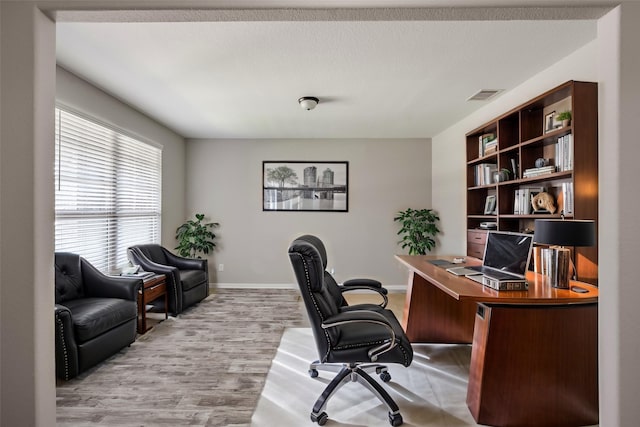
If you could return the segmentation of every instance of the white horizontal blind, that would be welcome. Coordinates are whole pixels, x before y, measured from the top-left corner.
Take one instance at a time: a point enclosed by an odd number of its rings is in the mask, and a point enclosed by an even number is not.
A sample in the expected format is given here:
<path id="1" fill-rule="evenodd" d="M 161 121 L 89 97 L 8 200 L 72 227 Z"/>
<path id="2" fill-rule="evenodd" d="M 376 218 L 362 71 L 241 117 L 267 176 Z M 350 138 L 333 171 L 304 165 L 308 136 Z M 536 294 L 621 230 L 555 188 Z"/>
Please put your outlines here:
<path id="1" fill-rule="evenodd" d="M 132 245 L 146 243 L 158 243 L 160 239 L 161 197 L 161 150 L 70 112 L 56 108 L 55 183 L 55 251 L 73 252 L 82 256 L 104 273 L 115 273 L 127 262 L 126 248 Z"/>

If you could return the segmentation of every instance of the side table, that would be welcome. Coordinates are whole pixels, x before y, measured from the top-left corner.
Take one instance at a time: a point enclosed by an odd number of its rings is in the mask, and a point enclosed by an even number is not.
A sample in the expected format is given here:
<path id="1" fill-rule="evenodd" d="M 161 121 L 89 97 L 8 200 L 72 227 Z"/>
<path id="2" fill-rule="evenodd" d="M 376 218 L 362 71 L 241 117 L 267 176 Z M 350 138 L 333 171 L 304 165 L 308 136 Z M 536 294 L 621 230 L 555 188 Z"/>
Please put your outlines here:
<path id="1" fill-rule="evenodd" d="M 139 290 L 138 307 L 138 324 L 137 328 L 139 334 L 144 334 L 152 327 L 147 327 L 146 316 L 146 304 L 160 297 L 164 297 L 164 303 L 165 319 L 168 319 L 168 305 L 165 275 L 161 274 L 157 274 L 144 279 L 143 280 L 143 287 Z"/>

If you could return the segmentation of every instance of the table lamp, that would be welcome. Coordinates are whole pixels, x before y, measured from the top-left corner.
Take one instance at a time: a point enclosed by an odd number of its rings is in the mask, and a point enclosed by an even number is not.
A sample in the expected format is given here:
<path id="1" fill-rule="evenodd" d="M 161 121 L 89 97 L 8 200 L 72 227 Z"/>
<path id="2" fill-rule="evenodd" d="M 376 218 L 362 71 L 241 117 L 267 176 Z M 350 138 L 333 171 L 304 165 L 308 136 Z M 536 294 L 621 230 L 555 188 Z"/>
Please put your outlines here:
<path id="1" fill-rule="evenodd" d="M 591 220 L 538 219 L 537 219 L 534 224 L 534 243 L 551 245 L 550 249 L 542 249 L 541 263 L 542 267 L 542 274 L 548 276 L 550 286 L 560 288 L 569 288 L 570 266 L 576 274 L 575 266 L 571 258 L 571 253 L 567 246 L 593 246 L 596 241 L 595 222 Z"/>

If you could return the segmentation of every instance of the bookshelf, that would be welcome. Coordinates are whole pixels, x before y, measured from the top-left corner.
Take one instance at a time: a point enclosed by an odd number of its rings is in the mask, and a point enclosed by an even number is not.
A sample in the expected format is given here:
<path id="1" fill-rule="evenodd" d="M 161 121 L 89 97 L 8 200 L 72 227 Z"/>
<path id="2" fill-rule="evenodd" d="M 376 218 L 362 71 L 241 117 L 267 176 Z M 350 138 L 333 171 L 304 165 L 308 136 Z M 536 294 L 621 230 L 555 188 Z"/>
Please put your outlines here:
<path id="1" fill-rule="evenodd" d="M 484 223 L 495 223 L 496 229 L 504 231 L 533 232 L 535 218 L 544 218 L 591 219 L 598 221 L 598 138 L 597 83 L 568 81 L 511 110 L 466 134 L 467 226 L 467 255 L 476 256 L 486 237 L 486 231 L 480 227 Z M 579 280 L 597 284 L 597 246 L 586 248 L 575 248 L 574 258 Z M 534 209 L 527 198 L 541 190 L 552 196 L 556 209 L 553 213 Z M 571 111 L 571 123 L 563 125 L 555 120 L 555 116 L 562 111 Z M 502 170 L 502 177 L 494 176 Z M 489 150 L 484 149 L 490 140 Z M 495 204 L 495 210 L 487 209 Z"/>

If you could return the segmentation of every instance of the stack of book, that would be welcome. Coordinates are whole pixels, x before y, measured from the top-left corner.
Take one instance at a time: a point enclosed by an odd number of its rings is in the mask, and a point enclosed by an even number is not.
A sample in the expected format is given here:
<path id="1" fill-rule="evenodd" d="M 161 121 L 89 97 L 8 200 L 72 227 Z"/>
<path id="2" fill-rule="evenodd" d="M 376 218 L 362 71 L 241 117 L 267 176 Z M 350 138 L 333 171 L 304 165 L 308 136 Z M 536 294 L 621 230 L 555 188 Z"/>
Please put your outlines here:
<path id="1" fill-rule="evenodd" d="M 527 215 L 532 214 L 533 212 L 531 201 L 534 196 L 539 193 L 543 191 L 543 188 L 522 188 L 515 190 L 514 201 L 514 214 Z"/>
<path id="2" fill-rule="evenodd" d="M 478 186 L 485 185 L 489 185 L 494 183 L 493 178 L 494 173 L 497 171 L 497 164 L 482 163 L 475 166 L 475 185 Z"/>
<path id="3" fill-rule="evenodd" d="M 572 134 L 568 134 L 557 138 L 557 142 L 555 147 L 556 163 L 558 171 L 569 171 L 573 169 L 573 162 L 572 147 L 573 143 Z"/>
<path id="4" fill-rule="evenodd" d="M 573 215 L 574 204 L 573 193 L 573 182 L 564 182 L 561 189 L 562 193 L 562 209 L 565 215 Z"/>
<path id="5" fill-rule="evenodd" d="M 479 157 L 483 157 L 492 154 L 496 153 L 498 150 L 498 139 L 494 133 L 487 133 L 479 136 Z"/>
<path id="6" fill-rule="evenodd" d="M 547 165 L 549 166 L 545 166 L 537 168 L 533 168 L 525 169 L 523 172 L 523 178 L 527 178 L 553 173 L 556 171 L 556 167 L 553 165 Z"/>

